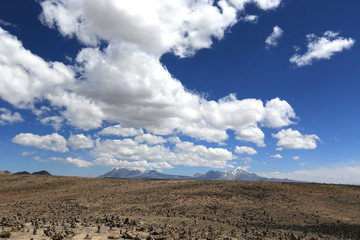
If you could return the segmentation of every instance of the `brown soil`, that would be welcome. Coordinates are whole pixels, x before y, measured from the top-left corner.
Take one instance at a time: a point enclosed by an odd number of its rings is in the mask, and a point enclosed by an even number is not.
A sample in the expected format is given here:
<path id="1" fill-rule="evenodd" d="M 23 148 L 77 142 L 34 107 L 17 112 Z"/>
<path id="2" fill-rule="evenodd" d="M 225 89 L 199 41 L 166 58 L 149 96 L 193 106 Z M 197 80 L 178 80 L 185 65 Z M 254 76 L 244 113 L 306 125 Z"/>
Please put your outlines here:
<path id="1" fill-rule="evenodd" d="M 360 186 L 301 183 L 288 183 L 186 180 L 139 180 L 84 178 L 49 176 L 0 176 L 0 234 L 10 230 L 11 239 L 156 239 L 325 239 L 360 239 Z"/>

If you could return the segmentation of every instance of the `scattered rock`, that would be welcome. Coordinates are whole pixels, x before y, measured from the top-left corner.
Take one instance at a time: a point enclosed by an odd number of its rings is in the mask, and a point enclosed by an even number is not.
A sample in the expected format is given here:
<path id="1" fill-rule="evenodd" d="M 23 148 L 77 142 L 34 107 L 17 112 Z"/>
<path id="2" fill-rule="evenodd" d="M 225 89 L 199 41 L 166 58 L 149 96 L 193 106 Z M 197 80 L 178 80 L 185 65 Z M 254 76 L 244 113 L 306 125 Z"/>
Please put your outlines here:
<path id="1" fill-rule="evenodd" d="M 109 239 L 119 239 L 120 237 L 120 235 L 116 233 L 113 233 L 109 235 L 108 238 Z"/>
<path id="2" fill-rule="evenodd" d="M 298 237 L 293 233 L 291 233 L 290 238 L 290 240 L 298 240 Z"/>
<path id="3" fill-rule="evenodd" d="M 154 235 L 159 235 L 163 233 L 163 230 L 160 228 L 155 229 L 152 233 Z"/>
<path id="4" fill-rule="evenodd" d="M 227 182 L 169 181 L 127 180 L 68 178 L 44 176 L 11 176 L 0 176 L 6 183 L 0 182 L 1 202 L 0 233 L 9 230 L 12 239 L 50 239 L 54 240 L 77 239 L 124 239 L 179 240 L 183 239 L 216 240 L 258 239 L 307 240 L 360 239 L 360 231 L 356 224 L 360 218 L 355 214 L 359 209 L 357 204 L 360 188 L 352 186 L 307 184 L 267 183 Z M 320 198 L 328 200 L 328 205 L 317 212 Z M 38 182 L 32 179 L 42 179 Z"/>
<path id="5" fill-rule="evenodd" d="M 132 233 L 128 232 L 125 232 L 122 237 L 122 238 L 129 239 L 135 239 L 135 237 Z"/>
<path id="6" fill-rule="evenodd" d="M 11 232 L 8 230 L 6 230 L 2 232 L 1 231 L 0 236 L 2 238 L 10 238 L 11 236 Z"/>
<path id="7" fill-rule="evenodd" d="M 24 224 L 24 221 L 22 220 L 11 220 L 13 221 L 9 221 L 3 224 L 6 226 L 9 227 L 16 227 Z"/>

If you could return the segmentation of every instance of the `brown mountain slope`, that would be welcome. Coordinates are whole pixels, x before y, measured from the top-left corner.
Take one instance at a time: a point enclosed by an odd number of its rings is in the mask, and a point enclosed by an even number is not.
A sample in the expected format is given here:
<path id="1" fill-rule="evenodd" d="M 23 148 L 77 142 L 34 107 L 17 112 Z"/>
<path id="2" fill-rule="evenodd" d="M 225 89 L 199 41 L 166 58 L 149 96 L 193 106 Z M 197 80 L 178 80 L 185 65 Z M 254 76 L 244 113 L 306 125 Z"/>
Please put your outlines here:
<path id="1" fill-rule="evenodd" d="M 67 231 L 73 239 L 80 236 L 84 239 L 84 232 L 94 239 L 106 239 L 108 234 L 117 234 L 126 238 L 125 232 L 136 235 L 141 239 L 151 236 L 155 239 L 168 236 L 162 239 L 225 239 L 226 237 L 236 239 L 360 239 L 360 187 L 349 185 L 330 185 L 322 184 L 224 181 L 188 180 L 140 180 L 118 179 L 81 178 L 50 176 L 0 176 L 0 215 L 3 219 L 0 225 L 8 227 L 18 239 L 41 238 L 47 228 L 55 234 Z M 22 221 L 23 226 L 16 228 L 10 228 L 9 221 Z M 32 235 L 34 228 L 38 228 L 37 235 Z M 102 230 L 97 232 L 99 225 Z"/>

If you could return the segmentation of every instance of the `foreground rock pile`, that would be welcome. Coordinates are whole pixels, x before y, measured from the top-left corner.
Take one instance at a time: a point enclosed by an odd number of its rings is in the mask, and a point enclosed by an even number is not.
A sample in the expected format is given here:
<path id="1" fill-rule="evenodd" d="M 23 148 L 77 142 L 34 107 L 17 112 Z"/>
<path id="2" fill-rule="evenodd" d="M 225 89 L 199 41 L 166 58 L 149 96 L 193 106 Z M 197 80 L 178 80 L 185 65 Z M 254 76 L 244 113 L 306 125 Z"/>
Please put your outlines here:
<path id="1" fill-rule="evenodd" d="M 264 231 L 257 230 L 251 227 L 249 229 L 245 228 L 241 231 L 234 229 L 230 232 L 223 229 L 213 229 L 210 224 L 207 228 L 196 229 L 196 227 L 192 228 L 188 228 L 168 225 L 167 223 L 162 224 L 146 223 L 140 220 L 111 216 L 107 216 L 101 219 L 82 219 L 74 218 L 54 220 L 50 220 L 43 218 L 39 219 L 23 220 L 19 217 L 12 219 L 3 218 L 0 224 L 2 226 L 3 232 L 7 231 L 11 233 L 13 239 L 50 239 L 54 240 L 71 239 L 132 239 L 139 240 L 143 239 L 152 240 L 204 239 L 222 239 L 227 240 L 234 239 L 289 239 L 293 240 L 302 239 L 318 239 L 320 238 L 310 237 L 303 233 L 298 235 L 292 232 L 281 232 L 268 230 Z"/>
<path id="2" fill-rule="evenodd" d="M 40 240 L 81 239 L 156 239 L 160 240 L 181 239 L 219 239 L 223 240 L 250 239 L 288 239 L 292 240 L 309 239 L 360 239 L 360 188 L 355 186 L 289 183 L 263 183 L 208 181 L 159 181 L 75 178 L 48 176 L 0 176 L 0 237 L 14 239 Z"/>

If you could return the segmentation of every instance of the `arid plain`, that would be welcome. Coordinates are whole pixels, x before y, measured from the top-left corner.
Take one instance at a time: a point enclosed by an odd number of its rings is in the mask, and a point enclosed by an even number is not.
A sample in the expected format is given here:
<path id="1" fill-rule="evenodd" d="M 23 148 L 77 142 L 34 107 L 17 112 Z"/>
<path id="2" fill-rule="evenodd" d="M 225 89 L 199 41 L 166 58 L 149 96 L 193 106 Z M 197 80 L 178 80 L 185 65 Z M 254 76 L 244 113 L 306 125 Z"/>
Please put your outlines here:
<path id="1" fill-rule="evenodd" d="M 305 183 L 289 183 L 189 180 L 144 180 L 114 179 L 44 176 L 10 176 L 0 176 L 0 227 L 2 236 L 11 235 L 9 239 L 165 239 L 298 239 L 360 239 L 360 186 Z"/>

